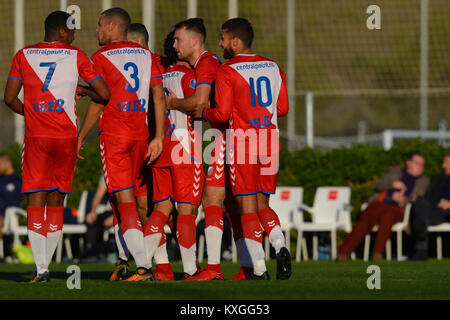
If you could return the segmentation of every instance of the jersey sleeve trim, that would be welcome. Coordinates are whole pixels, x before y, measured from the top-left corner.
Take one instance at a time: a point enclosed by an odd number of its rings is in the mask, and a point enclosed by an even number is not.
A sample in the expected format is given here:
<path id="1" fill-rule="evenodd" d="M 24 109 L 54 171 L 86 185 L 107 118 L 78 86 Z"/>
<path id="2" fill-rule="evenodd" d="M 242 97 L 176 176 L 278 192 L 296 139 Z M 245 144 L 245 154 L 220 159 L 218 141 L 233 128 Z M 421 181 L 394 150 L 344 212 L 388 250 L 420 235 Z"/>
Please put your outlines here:
<path id="1" fill-rule="evenodd" d="M 15 77 L 11 76 L 8 76 L 8 78 L 14 79 L 22 81 L 22 79 L 20 78 Z"/>
<path id="2" fill-rule="evenodd" d="M 88 82 L 86 83 L 90 84 L 91 83 L 100 77 L 101 75 L 100 74 L 98 75 L 94 78 Z"/>
<path id="3" fill-rule="evenodd" d="M 206 84 L 210 86 L 212 86 L 211 83 L 207 82 L 200 82 L 195 85 L 196 89 L 199 85 L 203 84 Z"/>

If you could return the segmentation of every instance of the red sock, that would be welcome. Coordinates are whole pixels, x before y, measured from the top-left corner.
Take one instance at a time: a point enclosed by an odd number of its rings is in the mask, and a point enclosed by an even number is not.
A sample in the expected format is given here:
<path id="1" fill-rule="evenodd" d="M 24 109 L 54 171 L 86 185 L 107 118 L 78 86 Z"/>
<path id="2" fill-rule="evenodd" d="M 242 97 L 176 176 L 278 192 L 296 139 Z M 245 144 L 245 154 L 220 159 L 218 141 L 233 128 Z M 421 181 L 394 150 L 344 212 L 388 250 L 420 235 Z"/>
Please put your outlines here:
<path id="1" fill-rule="evenodd" d="M 266 234 L 269 235 L 274 227 L 276 226 L 280 226 L 280 222 L 278 216 L 275 212 L 274 210 L 269 207 L 266 208 L 261 210 L 258 215 L 262 226 L 263 227 Z"/>
<path id="2" fill-rule="evenodd" d="M 47 232 L 47 227 L 44 218 L 45 212 L 45 208 L 41 207 L 33 206 L 28 206 L 27 209 L 27 229 L 35 232 L 44 236 L 46 236 Z"/>
<path id="3" fill-rule="evenodd" d="M 118 210 L 120 215 L 121 225 L 122 234 L 125 234 L 127 230 L 132 229 L 136 229 L 142 232 L 142 227 L 137 211 L 136 206 L 136 202 L 128 202 L 126 203 L 122 203 L 118 205 Z"/>
<path id="4" fill-rule="evenodd" d="M 257 242 L 262 243 L 263 237 L 263 230 L 262 230 L 258 216 L 256 213 L 247 213 L 243 215 L 242 214 L 241 218 L 243 233 L 244 238 L 253 240 Z"/>
<path id="5" fill-rule="evenodd" d="M 204 208 L 205 218 L 205 229 L 210 226 L 213 226 L 218 228 L 223 231 L 223 217 L 222 208 L 218 206 L 209 206 Z"/>
<path id="6" fill-rule="evenodd" d="M 63 226 L 63 214 L 64 208 L 63 206 L 55 207 L 47 206 L 46 211 L 46 218 L 47 232 L 53 232 L 62 230 Z"/>
<path id="7" fill-rule="evenodd" d="M 151 234 L 160 233 L 164 236 L 164 227 L 167 221 L 167 216 L 163 213 L 157 210 L 154 210 L 147 221 L 144 226 L 144 237 L 149 235 Z"/>
<path id="8" fill-rule="evenodd" d="M 177 226 L 178 241 L 179 245 L 185 248 L 189 248 L 196 243 L 196 227 L 195 223 L 196 217 L 192 215 L 178 215 Z"/>

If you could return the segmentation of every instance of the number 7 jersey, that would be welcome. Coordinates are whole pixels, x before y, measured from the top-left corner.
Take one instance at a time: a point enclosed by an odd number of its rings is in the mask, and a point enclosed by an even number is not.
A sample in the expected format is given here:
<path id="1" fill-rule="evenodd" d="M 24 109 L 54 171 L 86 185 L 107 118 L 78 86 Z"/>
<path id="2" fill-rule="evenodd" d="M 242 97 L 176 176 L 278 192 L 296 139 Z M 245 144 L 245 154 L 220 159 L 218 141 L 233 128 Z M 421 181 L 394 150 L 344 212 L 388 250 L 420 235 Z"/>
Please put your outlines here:
<path id="1" fill-rule="evenodd" d="M 9 76 L 13 79 L 21 80 L 24 90 L 24 102 L 25 136 L 30 137 L 57 138 L 70 138 L 77 137 L 77 119 L 75 99 L 75 94 L 79 76 L 89 83 L 97 79 L 99 75 L 92 62 L 86 54 L 78 48 L 62 42 L 41 42 L 34 45 L 28 46 L 18 51 L 13 60 Z"/>
<path id="2" fill-rule="evenodd" d="M 151 52 L 137 44 L 132 42 L 120 41 L 114 41 L 104 46 L 93 55 L 92 59 L 109 87 L 111 92 L 111 96 L 108 103 L 105 107 L 99 122 L 99 133 L 115 136 L 125 137 L 133 140 L 147 140 L 149 135 L 147 120 L 147 116 L 149 93 L 149 88 L 157 84 L 162 84 L 162 75 L 156 63 L 154 63 Z"/>

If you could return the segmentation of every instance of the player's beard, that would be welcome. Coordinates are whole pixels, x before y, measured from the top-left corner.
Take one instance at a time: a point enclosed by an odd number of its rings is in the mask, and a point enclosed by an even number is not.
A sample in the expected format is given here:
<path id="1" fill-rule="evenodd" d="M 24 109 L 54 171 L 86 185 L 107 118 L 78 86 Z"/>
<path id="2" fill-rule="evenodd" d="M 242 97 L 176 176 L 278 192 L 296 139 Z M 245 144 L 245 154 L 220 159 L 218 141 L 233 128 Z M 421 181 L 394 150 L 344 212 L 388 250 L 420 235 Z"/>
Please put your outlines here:
<path id="1" fill-rule="evenodd" d="M 230 59 L 234 57 L 235 55 L 235 53 L 231 47 L 231 45 L 229 48 L 225 47 L 223 48 L 224 52 L 224 58 L 226 59 Z"/>

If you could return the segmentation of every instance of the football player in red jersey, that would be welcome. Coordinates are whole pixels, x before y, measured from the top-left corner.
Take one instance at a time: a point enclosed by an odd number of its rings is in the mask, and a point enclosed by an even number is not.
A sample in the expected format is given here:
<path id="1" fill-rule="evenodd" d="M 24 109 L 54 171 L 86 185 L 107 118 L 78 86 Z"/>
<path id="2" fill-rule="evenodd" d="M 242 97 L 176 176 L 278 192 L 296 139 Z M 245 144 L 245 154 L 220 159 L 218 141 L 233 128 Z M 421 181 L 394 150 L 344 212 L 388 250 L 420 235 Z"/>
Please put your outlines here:
<path id="1" fill-rule="evenodd" d="M 113 194 L 119 215 L 121 231 L 127 247 L 133 256 L 137 266 L 137 273 L 126 280 L 133 281 L 153 280 L 153 276 L 148 262 L 143 239 L 143 229 L 137 212 L 136 197 L 146 195 L 146 189 L 142 186 L 136 184 L 143 165 L 153 162 L 161 153 L 164 134 L 164 126 L 166 106 L 162 84 L 162 76 L 151 52 L 138 44 L 127 41 L 127 32 L 130 25 L 130 18 L 128 13 L 120 8 L 111 8 L 103 12 L 100 16 L 96 32 L 99 42 L 102 48 L 92 55 L 92 59 L 111 89 L 111 97 L 107 105 L 96 104 L 90 103 L 79 137 L 78 149 L 80 150 L 84 139 L 99 118 L 100 151 L 105 179 L 109 193 Z M 149 132 L 147 124 L 147 112 L 149 96 L 149 88 L 151 88 L 154 103 L 155 123 L 155 136 L 148 145 Z"/>
<path id="2" fill-rule="evenodd" d="M 183 99 L 178 97 L 169 90 L 170 94 L 166 99 L 168 108 L 188 112 L 192 111 L 196 105 L 205 105 L 213 101 L 214 87 L 217 71 L 221 62 L 217 55 L 206 50 L 204 44 L 206 37 L 206 29 L 201 18 L 192 18 L 175 24 L 175 38 L 174 47 L 180 59 L 188 61 L 194 68 L 196 77 L 195 92 L 192 96 Z M 213 128 L 217 129 L 217 135 L 215 139 L 215 146 L 208 171 L 202 198 L 202 203 L 205 214 L 205 235 L 208 258 L 208 266 L 200 273 L 201 280 L 223 279 L 223 273 L 220 267 L 221 242 L 223 231 L 223 221 L 222 204 L 225 198 L 225 136 L 225 125 L 212 124 Z M 198 280 L 199 275 L 195 273 L 199 270 L 193 269 L 190 274 L 192 277 L 187 276 L 186 280 Z M 195 219 L 190 219 L 191 229 L 195 230 Z"/>
<path id="3" fill-rule="evenodd" d="M 173 109 L 167 111 L 164 150 L 160 157 L 152 167 L 154 191 L 153 195 L 154 209 L 144 228 L 146 245 L 150 258 L 154 255 L 159 242 L 164 236 L 163 228 L 169 215 L 173 209 L 173 202 L 177 202 L 177 237 L 180 249 L 185 277 L 189 277 L 197 271 L 196 254 L 196 242 L 195 221 L 199 204 L 200 204 L 204 179 L 204 175 L 201 158 L 201 154 L 196 154 L 195 150 L 201 150 L 201 140 L 198 134 L 191 125 L 190 117 L 184 112 Z M 163 75 L 164 88 L 173 92 L 177 97 L 184 98 L 192 96 L 195 91 L 195 76 L 194 72 L 187 62 L 179 60 L 173 47 L 174 39 L 174 31 L 165 38 L 164 51 L 170 65 L 165 71 Z"/>
<path id="4" fill-rule="evenodd" d="M 278 167 L 279 145 L 277 118 L 287 114 L 289 109 L 285 75 L 275 62 L 252 53 L 253 29 L 248 20 L 241 18 L 227 20 L 222 26 L 221 40 L 219 44 L 224 49 L 224 57 L 229 60 L 221 65 L 217 74 L 215 99 L 216 103 L 215 108 L 204 107 L 195 109 L 195 117 L 215 122 L 229 123 L 231 133 L 229 142 L 228 159 L 232 189 L 240 208 L 243 232 L 243 236 L 253 262 L 254 274 L 246 279 L 269 280 L 269 277 L 264 260 L 264 251 L 262 247 L 262 225 L 277 253 L 277 279 L 288 279 L 291 274 L 291 259 L 289 251 L 286 247 L 278 216 L 269 206 L 269 195 L 275 193 Z"/>
<path id="5" fill-rule="evenodd" d="M 77 122 L 75 96 L 77 89 L 78 76 L 81 76 L 94 90 L 79 89 L 82 96 L 87 94 L 99 102 L 108 101 L 110 94 L 108 87 L 86 54 L 76 47 L 70 45 L 74 39 L 74 29 L 69 29 L 71 16 L 67 12 L 55 11 L 48 15 L 45 21 L 45 41 L 20 49 L 14 57 L 4 96 L 5 103 L 15 112 L 25 116 L 25 135 L 22 156 L 22 191 L 28 198 L 27 216 L 28 224 L 28 234 L 36 266 L 32 282 L 45 282 L 50 280 L 48 267 L 61 235 L 63 223 L 63 206 L 65 195 L 71 192 L 77 152 Z M 22 84 L 24 89 L 24 103 L 18 97 Z"/>

